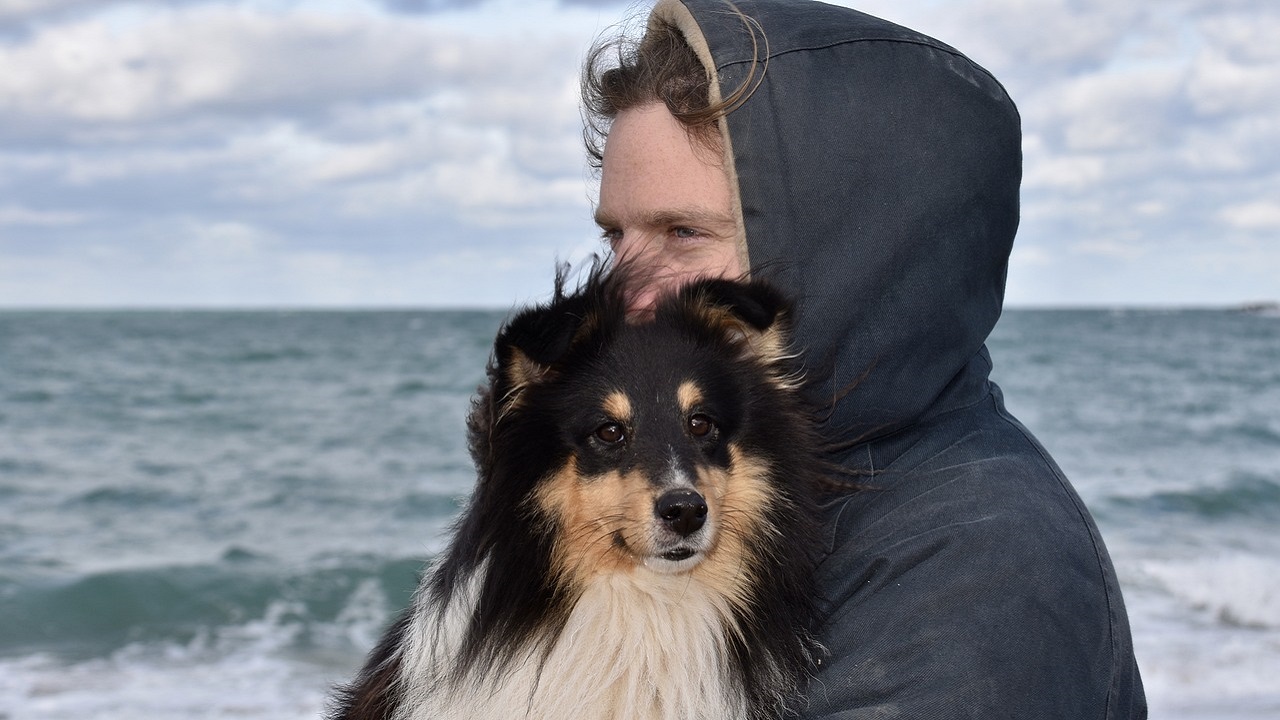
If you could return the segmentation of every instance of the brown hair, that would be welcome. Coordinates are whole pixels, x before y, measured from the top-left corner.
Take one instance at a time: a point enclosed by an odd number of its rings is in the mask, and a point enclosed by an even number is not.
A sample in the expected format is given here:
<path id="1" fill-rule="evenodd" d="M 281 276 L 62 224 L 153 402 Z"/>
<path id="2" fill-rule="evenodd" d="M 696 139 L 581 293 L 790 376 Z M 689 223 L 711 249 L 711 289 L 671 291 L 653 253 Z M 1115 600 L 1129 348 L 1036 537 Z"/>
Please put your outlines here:
<path id="1" fill-rule="evenodd" d="M 691 135 L 709 149 L 719 150 L 721 146 L 718 121 L 745 101 L 759 81 L 754 62 L 744 82 L 726 97 L 713 102 L 713 86 L 709 71 L 677 26 L 667 18 L 652 17 L 644 34 L 638 42 L 623 35 L 598 41 L 591 49 L 584 63 L 581 84 L 584 121 L 584 141 L 592 167 L 600 168 L 603 158 L 604 144 L 612 122 L 620 112 L 652 102 L 662 102 Z M 755 21 L 737 12 L 749 30 Z"/>

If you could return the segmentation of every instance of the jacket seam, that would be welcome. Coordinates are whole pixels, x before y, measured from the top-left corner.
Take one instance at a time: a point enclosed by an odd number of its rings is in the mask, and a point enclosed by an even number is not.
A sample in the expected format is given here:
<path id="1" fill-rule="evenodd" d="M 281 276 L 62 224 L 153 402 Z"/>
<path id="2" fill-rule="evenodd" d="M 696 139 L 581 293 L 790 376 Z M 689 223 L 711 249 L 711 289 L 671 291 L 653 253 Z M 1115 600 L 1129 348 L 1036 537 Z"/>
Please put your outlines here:
<path id="1" fill-rule="evenodd" d="M 1077 511 L 1077 515 L 1088 534 L 1094 554 L 1096 568 L 1103 580 L 1102 586 L 1107 608 L 1109 659 L 1111 665 L 1103 718 L 1110 718 L 1114 715 L 1113 708 L 1119 680 L 1118 673 L 1120 664 L 1117 660 L 1117 651 L 1114 602 L 1101 560 L 1102 554 L 1098 541 L 1097 533 L 1088 520 L 1087 511 L 1077 494 L 1069 491 L 1067 480 L 1055 463 L 1051 461 L 1043 447 L 1029 435 L 1028 431 L 1018 423 L 1011 421 L 1007 413 L 997 405 L 995 409 L 1000 420 L 1018 432 L 1036 452 L 1044 464 L 1053 474 L 1062 490 L 1066 491 Z"/>
<path id="2" fill-rule="evenodd" d="M 942 43 L 930 42 L 925 39 L 884 36 L 850 38 L 817 44 L 795 47 L 770 53 L 764 58 L 764 62 L 793 53 L 827 49 L 840 46 L 866 42 L 878 42 L 899 43 L 926 47 L 946 53 L 969 63 L 975 70 L 979 71 L 999 87 L 1007 97 L 1008 91 L 1004 86 L 993 74 L 961 52 Z M 751 64 L 758 61 L 755 58 L 750 60 L 734 60 L 715 65 L 718 71 L 737 65 Z"/>

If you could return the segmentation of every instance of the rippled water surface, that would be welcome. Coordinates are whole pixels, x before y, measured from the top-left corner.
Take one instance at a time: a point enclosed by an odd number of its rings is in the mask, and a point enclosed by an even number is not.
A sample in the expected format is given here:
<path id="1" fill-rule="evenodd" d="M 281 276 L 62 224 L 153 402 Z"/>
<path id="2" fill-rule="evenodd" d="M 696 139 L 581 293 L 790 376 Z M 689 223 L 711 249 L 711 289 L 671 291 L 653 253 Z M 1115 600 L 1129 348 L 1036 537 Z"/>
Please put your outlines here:
<path id="1" fill-rule="evenodd" d="M 0 312 L 0 718 L 310 718 L 318 716 L 327 687 L 351 674 L 391 613 L 406 603 L 423 559 L 433 553 L 473 483 L 462 422 L 503 312 Z M 1280 319 L 1218 311 L 1098 311 L 1008 311 L 989 343 L 1008 405 L 1053 452 L 1097 517 L 1120 573 L 1154 718 L 1265 718 L 1280 712 L 1280 432 Z"/>

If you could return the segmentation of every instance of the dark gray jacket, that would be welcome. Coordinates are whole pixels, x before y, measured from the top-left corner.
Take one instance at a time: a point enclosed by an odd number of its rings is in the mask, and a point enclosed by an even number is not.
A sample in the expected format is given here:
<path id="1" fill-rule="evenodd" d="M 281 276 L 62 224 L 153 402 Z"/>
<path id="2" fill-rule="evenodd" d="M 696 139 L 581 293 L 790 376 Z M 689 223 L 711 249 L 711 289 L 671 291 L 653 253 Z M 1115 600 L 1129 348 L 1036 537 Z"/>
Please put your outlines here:
<path id="1" fill-rule="evenodd" d="M 1031 434 L 1004 409 L 984 341 L 1000 315 L 1007 261 L 1017 226 L 1021 165 L 1019 116 L 1000 83 L 960 53 L 932 38 L 851 10 L 815 3 L 774 0 L 735 3 L 756 24 L 755 38 L 721 0 L 663 0 L 654 12 L 672 18 L 716 71 L 725 94 L 746 80 L 755 62 L 757 88 L 724 122 L 732 180 L 737 184 L 751 270 L 798 294 L 797 335 L 818 401 L 834 406 L 825 431 L 847 447 L 841 457 L 848 468 L 875 473 L 863 479 L 874 488 L 834 501 L 827 507 L 828 554 L 821 566 L 822 601 L 828 618 L 820 639 L 831 652 L 809 693 L 809 718 L 1144 718 L 1146 708 L 1120 588 L 1098 529 L 1063 473 Z"/>

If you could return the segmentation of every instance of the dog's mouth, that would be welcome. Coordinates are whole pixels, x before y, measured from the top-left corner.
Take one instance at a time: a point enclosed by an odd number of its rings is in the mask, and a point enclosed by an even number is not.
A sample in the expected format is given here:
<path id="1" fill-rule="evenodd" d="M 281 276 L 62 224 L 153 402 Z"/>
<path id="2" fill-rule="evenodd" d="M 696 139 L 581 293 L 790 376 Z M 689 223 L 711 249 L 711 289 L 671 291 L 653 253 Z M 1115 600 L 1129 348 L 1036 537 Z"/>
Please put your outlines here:
<path id="1" fill-rule="evenodd" d="M 695 548 L 682 546 L 671 549 L 643 558 L 643 565 L 652 571 L 662 574 L 680 574 L 691 570 L 702 562 L 705 553 Z"/>
<path id="2" fill-rule="evenodd" d="M 681 545 L 650 554 L 636 552 L 636 548 L 631 547 L 620 532 L 615 532 L 612 539 L 614 547 L 630 555 L 637 561 L 651 568 L 667 572 L 674 571 L 678 572 L 698 564 L 696 559 L 692 562 L 686 562 L 700 555 L 702 550 L 696 547 Z"/>

